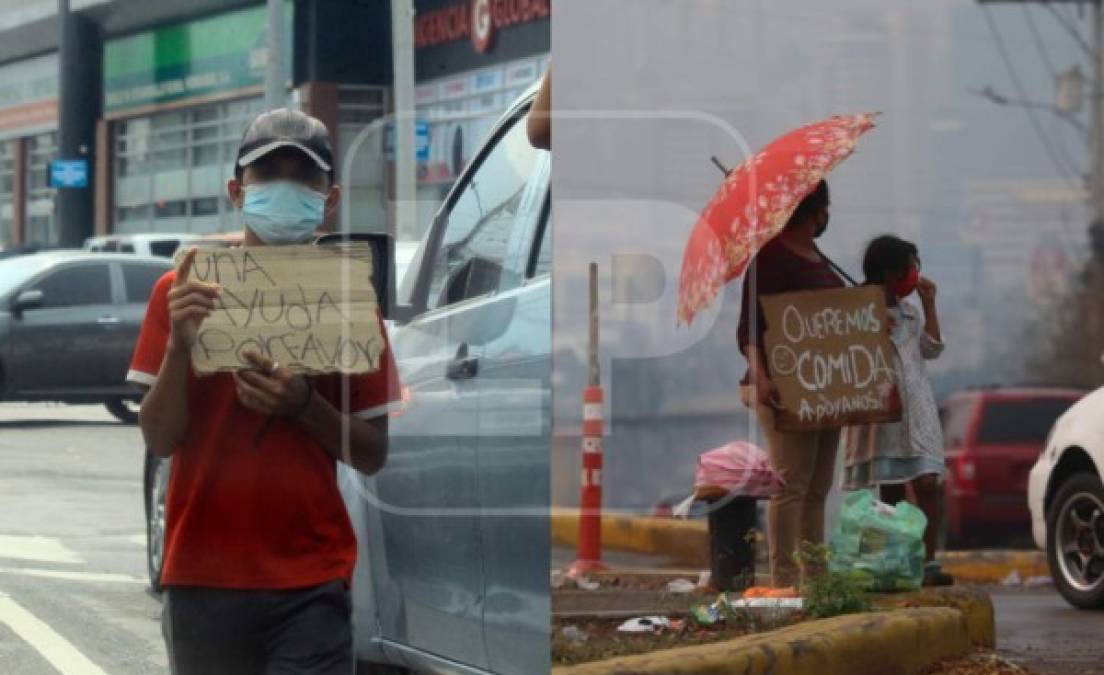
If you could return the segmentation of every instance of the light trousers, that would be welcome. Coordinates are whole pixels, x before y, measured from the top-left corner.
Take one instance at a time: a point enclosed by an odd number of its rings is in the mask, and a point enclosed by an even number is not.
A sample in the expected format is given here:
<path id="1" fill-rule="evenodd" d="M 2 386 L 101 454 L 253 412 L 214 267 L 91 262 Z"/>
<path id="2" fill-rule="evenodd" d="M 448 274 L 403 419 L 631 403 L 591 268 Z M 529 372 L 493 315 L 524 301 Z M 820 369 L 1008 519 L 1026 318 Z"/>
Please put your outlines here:
<path id="1" fill-rule="evenodd" d="M 768 537 L 770 573 L 773 587 L 795 586 L 800 580 L 801 569 L 794 557 L 803 541 L 821 545 L 824 541 L 825 517 L 825 503 L 833 481 L 840 436 L 839 429 L 810 432 L 784 432 L 775 429 L 775 412 L 770 406 L 756 405 L 756 413 L 767 442 L 770 461 L 783 484 L 781 491 L 770 499 L 768 510 Z M 749 392 L 745 392 L 744 401 L 749 402 Z"/>

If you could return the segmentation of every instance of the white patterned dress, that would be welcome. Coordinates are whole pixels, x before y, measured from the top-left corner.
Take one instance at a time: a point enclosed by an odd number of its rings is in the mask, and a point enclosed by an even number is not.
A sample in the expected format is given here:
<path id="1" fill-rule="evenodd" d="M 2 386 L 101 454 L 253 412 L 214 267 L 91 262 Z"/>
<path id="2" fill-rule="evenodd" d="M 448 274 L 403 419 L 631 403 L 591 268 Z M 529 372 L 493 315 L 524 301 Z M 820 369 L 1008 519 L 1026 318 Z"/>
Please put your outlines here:
<path id="1" fill-rule="evenodd" d="M 943 437 L 936 403 L 924 361 L 937 358 L 943 352 L 944 344 L 928 335 L 924 328 L 925 321 L 922 312 L 914 304 L 901 300 L 896 307 L 890 307 L 887 313 L 897 321 L 891 337 L 896 350 L 894 359 L 902 402 L 902 418 L 901 422 L 855 426 L 845 429 L 843 438 L 844 458 L 843 488 L 847 490 L 870 488 L 882 483 L 903 483 L 925 474 L 936 474 L 942 481 L 945 471 Z"/>

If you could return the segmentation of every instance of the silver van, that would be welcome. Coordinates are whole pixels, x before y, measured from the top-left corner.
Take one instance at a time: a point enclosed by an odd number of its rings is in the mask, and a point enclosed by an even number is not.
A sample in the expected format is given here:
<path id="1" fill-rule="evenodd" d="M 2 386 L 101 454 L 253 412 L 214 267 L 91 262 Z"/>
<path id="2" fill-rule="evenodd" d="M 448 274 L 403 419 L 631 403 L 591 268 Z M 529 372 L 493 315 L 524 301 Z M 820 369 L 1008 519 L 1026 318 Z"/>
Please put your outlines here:
<path id="1" fill-rule="evenodd" d="M 549 193 L 550 154 L 529 145 L 524 121 L 535 92 L 528 93 L 504 115 L 448 195 L 402 281 L 391 336 L 407 401 L 402 415 L 391 418 L 389 456 L 385 468 L 371 478 L 340 464 L 339 478 L 360 547 L 353 588 L 358 672 L 487 673 L 529 675 L 550 670 L 548 561 L 549 557 L 551 316 Z"/>

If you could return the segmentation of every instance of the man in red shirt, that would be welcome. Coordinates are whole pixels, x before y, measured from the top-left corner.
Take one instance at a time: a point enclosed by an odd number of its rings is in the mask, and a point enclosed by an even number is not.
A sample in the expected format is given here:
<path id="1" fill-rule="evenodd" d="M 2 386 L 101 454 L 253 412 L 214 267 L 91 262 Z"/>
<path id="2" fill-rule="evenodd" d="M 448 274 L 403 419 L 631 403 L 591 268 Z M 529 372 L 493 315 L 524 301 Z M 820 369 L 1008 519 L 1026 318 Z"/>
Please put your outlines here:
<path id="1" fill-rule="evenodd" d="M 167 521 L 162 584 L 165 590 L 162 623 L 172 673 L 353 673 L 350 586 L 356 555 L 356 540 L 335 478 L 338 459 L 369 475 L 384 466 L 387 450 L 387 413 L 399 405 L 399 384 L 390 345 L 385 346 L 378 370 L 367 375 L 301 377 L 256 351 L 246 354 L 256 368 L 199 377 L 191 370 L 190 353 L 200 323 L 216 308 L 219 286 L 189 278 L 194 250 L 155 284 L 127 379 L 147 388 L 139 418 L 148 449 L 158 456 L 174 458 L 167 495 Z M 244 246 L 282 245 L 309 241 L 340 197 L 332 166 L 332 145 L 322 122 L 296 111 L 278 110 L 259 115 L 245 132 L 228 190 L 229 200 L 242 212 Z"/>

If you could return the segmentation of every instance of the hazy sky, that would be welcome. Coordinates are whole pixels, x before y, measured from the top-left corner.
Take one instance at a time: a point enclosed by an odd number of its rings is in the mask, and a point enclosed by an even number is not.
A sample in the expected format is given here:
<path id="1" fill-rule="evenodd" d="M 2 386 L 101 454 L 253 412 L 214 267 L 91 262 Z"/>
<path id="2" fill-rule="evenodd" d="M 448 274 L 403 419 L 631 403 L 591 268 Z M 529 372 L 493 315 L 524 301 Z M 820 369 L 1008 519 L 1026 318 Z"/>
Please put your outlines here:
<path id="1" fill-rule="evenodd" d="M 1039 124 L 1064 170 L 1056 170 L 1023 109 L 997 106 L 969 91 L 989 86 L 1012 99 L 1019 96 L 981 8 L 972 0 L 595 0 L 583 3 L 560 0 L 554 6 L 553 50 L 556 120 L 554 164 L 554 320 L 556 425 L 568 433 L 579 420 L 586 318 L 586 264 L 600 263 L 604 374 L 612 391 L 607 414 L 635 430 L 607 440 L 613 447 L 639 447 L 649 430 L 626 420 L 651 419 L 658 429 L 667 417 L 710 408 L 728 422 L 688 427 L 679 448 L 688 453 L 728 433 L 746 433 L 747 416 L 734 397 L 744 365 L 735 345 L 738 284 L 690 330 L 674 326 L 677 279 L 684 243 L 698 213 L 719 185 L 722 175 L 708 160 L 715 154 L 731 167 L 751 149 L 798 125 L 838 113 L 880 111 L 879 125 L 832 178 L 832 222 L 822 248 L 856 274 L 863 245 L 875 235 L 894 231 L 919 243 L 926 271 L 940 284 L 949 350 L 935 370 L 942 391 L 1003 374 L 1017 378 L 1025 346 L 1019 338 L 1023 322 L 1037 312 L 1032 293 L 1048 277 L 1032 272 L 1034 261 L 1050 253 L 1074 256 L 1083 240 L 1084 222 L 1072 166 L 1084 162 L 1084 141 L 1046 111 L 1037 112 Z M 1053 101 L 1052 71 L 1066 70 L 1082 57 L 1073 40 L 1045 9 L 1009 5 L 990 10 L 1026 97 Z M 611 479 L 631 468 L 612 460 Z M 1076 22 L 1076 10 L 1062 7 L 1063 15 Z M 620 277 L 612 278 L 615 256 Z"/>

